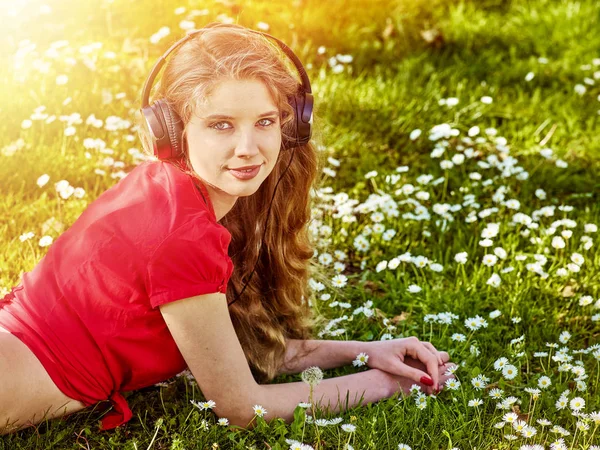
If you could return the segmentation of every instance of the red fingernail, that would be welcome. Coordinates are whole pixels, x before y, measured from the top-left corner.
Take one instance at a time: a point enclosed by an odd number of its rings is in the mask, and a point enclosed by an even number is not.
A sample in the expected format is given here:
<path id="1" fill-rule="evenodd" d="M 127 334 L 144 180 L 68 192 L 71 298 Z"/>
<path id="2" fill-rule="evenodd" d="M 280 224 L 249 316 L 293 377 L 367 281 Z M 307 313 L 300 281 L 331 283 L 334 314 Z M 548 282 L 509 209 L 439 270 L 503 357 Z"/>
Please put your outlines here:
<path id="1" fill-rule="evenodd" d="M 421 382 L 422 383 L 428 386 L 433 386 L 433 381 L 430 377 L 424 376 L 422 376 L 420 380 Z"/>

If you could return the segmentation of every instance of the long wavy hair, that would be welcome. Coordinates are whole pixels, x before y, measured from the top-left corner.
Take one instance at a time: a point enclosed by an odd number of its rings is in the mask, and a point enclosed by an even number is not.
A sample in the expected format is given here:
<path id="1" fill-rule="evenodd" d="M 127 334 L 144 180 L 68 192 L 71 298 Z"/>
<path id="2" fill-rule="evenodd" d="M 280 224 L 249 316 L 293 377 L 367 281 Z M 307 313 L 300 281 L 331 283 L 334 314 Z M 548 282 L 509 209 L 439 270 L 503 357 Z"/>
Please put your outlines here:
<path id="1" fill-rule="evenodd" d="M 288 164 L 292 150 L 281 151 L 274 169 L 253 195 L 238 198 L 234 206 L 220 222 L 232 234 L 229 251 L 234 267 L 226 295 L 229 304 L 240 294 L 256 263 L 256 270 L 243 294 L 230 308 L 230 316 L 255 379 L 260 382 L 270 381 L 283 369 L 286 350 L 286 339 L 311 339 L 321 319 L 314 315 L 309 303 L 308 279 L 315 267 L 312 261 L 314 247 L 308 228 L 311 211 L 310 190 L 320 182 L 317 178 L 323 162 L 312 143 L 295 148 L 293 161 L 279 184 L 272 206 L 261 255 L 257 262 L 269 206 L 277 182 Z M 284 53 L 266 37 L 251 32 L 239 25 L 210 24 L 206 29 L 181 46 L 166 63 L 161 80 L 152 96 L 152 101 L 163 98 L 184 122 L 184 165 L 178 165 L 179 169 L 191 168 L 185 135 L 188 124 L 197 106 L 208 97 L 219 82 L 226 79 L 263 81 L 279 110 L 282 135 L 291 135 L 294 112 L 286 99 L 297 92 L 299 85 Z M 146 130 L 140 126 L 140 135 L 146 151 L 152 154 L 151 142 Z M 202 182 L 194 171 L 185 172 Z M 300 351 L 297 358 L 308 353 Z"/>

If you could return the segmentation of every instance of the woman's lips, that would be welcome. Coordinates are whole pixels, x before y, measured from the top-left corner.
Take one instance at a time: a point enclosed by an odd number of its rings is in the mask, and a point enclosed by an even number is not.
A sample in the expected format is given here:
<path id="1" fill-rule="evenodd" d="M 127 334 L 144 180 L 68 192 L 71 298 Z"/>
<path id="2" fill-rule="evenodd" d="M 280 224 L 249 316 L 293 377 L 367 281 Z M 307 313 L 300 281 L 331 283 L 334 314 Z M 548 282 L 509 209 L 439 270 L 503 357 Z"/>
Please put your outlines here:
<path id="1" fill-rule="evenodd" d="M 253 178 L 259 173 L 261 165 L 257 165 L 259 166 L 254 166 L 254 168 L 253 169 L 249 171 L 245 171 L 233 169 L 229 169 L 229 171 L 232 175 L 238 179 L 243 180 L 248 180 Z"/>

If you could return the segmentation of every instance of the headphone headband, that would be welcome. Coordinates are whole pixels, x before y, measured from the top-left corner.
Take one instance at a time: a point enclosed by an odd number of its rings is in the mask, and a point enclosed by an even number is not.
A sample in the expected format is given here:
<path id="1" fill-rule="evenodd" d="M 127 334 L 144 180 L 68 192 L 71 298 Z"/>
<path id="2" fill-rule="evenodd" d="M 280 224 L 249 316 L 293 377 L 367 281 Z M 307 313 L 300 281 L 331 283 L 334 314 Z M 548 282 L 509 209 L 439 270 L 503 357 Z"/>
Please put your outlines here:
<path id="1" fill-rule="evenodd" d="M 198 34 L 204 32 L 205 30 L 218 27 L 204 27 L 197 30 L 190 30 L 185 37 L 174 43 L 169 48 L 159 59 L 154 65 L 149 75 L 144 84 L 142 95 L 142 102 L 141 107 L 143 108 L 149 105 L 149 97 L 151 88 L 155 78 L 165 63 L 169 54 Z M 291 49 L 283 42 L 277 38 L 269 34 L 254 30 L 246 29 L 246 31 L 261 35 L 274 40 L 283 51 L 290 59 L 297 69 L 305 93 L 312 93 L 310 82 L 305 69 L 299 59 Z M 220 25 L 219 27 L 224 27 L 227 25 Z"/>

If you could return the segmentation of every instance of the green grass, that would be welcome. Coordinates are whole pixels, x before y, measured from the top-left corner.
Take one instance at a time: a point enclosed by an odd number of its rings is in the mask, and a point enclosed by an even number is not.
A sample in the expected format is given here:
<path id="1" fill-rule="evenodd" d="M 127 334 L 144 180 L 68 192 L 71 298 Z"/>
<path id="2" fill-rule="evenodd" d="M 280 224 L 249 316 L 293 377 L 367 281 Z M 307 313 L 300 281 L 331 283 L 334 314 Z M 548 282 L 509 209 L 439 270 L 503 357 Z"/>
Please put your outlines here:
<path id="1" fill-rule="evenodd" d="M 316 232 L 324 225 L 332 228 L 318 239 L 318 258 L 342 249 L 348 256 L 344 271 L 349 283 L 339 289 L 331 285 L 336 271 L 325 263 L 318 278 L 326 286 L 311 299 L 317 312 L 330 319 L 346 315 L 353 318 L 338 325 L 346 330 L 340 337 L 324 335 L 328 339 L 379 340 L 386 332 L 398 337 L 414 335 L 450 352 L 453 361 L 462 363 L 457 375 L 463 386 L 457 391 L 446 390 L 420 411 L 412 398 L 391 398 L 338 415 L 358 427 L 353 435 L 342 431 L 339 424 L 319 428 L 322 448 L 341 449 L 348 440 L 356 449 L 397 449 L 400 442 L 415 449 L 520 449 L 525 443 L 549 446 L 561 436 L 536 423 L 541 417 L 569 430 L 567 448 L 585 449 L 598 444 L 598 423 L 591 423 L 589 431 L 576 433 L 576 419 L 567 409 L 557 410 L 555 402 L 566 388 L 586 400 L 585 412 L 599 411 L 600 356 L 572 351 L 598 348 L 600 283 L 597 232 L 585 232 L 584 224 L 600 224 L 600 77 L 579 96 L 573 87 L 594 78 L 594 58 L 600 58 L 599 3 L 592 1 L 189 2 L 187 10 L 208 8 L 208 15 L 195 18 L 198 27 L 224 13 L 254 28 L 260 20 L 271 25 L 271 33 L 290 43 L 307 65 L 315 93 L 317 140 L 341 166 L 328 165 L 336 177 L 324 176 L 332 194 L 347 193 L 350 198 L 365 204 L 369 196 L 387 194 L 397 203 L 398 217 L 384 214 L 381 224 L 397 233 L 388 241 L 375 232 L 371 213 L 355 213 L 356 222 L 345 222 L 326 212 L 333 201 L 323 192 L 314 202 Z M 140 147 L 131 128 L 110 132 L 84 123 L 91 113 L 101 119 L 114 115 L 133 122 L 142 84 L 153 61 L 183 32 L 176 27 L 186 14 L 175 16 L 172 2 L 53 2 L 53 14 L 40 17 L 30 8 L 7 23 L 0 62 L 11 69 L 1 72 L 3 89 L 0 89 L 0 232 L 4 238 L 4 259 L 0 263 L 0 287 L 6 290 L 17 283 L 23 271 L 31 270 L 47 249 L 37 244 L 44 234 L 55 238 L 72 224 L 90 202 L 118 180 L 110 175 L 122 169 L 102 164 L 107 155 L 131 170 L 137 161 L 128 151 Z M 97 431 L 105 405 L 0 438 L 0 449 L 58 448 L 289 448 L 286 438 L 317 446 L 315 424 L 307 423 L 302 410 L 293 425 L 259 420 L 253 432 L 216 426 L 216 417 L 189 402 L 204 398 L 194 381 L 178 378 L 127 395 L 134 417 L 127 425 L 110 432 Z M 510 441 L 502 436 L 511 432 L 494 428 L 504 413 L 487 394 L 492 386 L 520 399 L 519 411 L 538 429 L 535 438 Z M 502 152 L 484 129 L 494 127 L 530 178 L 502 177 L 496 168 L 481 168 L 477 162 Z M 569 331 L 573 337 L 565 345 L 574 359 L 581 361 L 588 377 L 586 391 L 577 391 L 573 374 L 559 371 L 551 357 L 558 349 L 549 349 L 545 343 L 558 343 L 561 332 Z M 492 199 L 498 188 L 506 186 L 506 198 L 521 201 L 519 212 L 529 215 L 545 206 L 555 206 L 554 217 L 540 217 L 524 237 L 525 225 L 511 225 L 516 211 Z M 438 159 L 429 156 L 437 143 L 428 139 L 431 128 L 443 122 L 460 131 L 460 135 L 447 140 L 445 156 Z M 396 268 L 377 269 L 408 251 L 444 266 L 442 273 L 401 261 Z M 411 220 L 415 196 L 396 191 L 408 183 L 429 194 L 429 199 L 419 200 L 431 216 L 429 220 Z M 69 39 L 43 75 L 31 65 L 54 40 Z M 12 57 L 21 39 L 36 41 L 40 55 L 26 55 L 23 69 L 14 69 Z M 434 212 L 434 204 L 465 204 L 465 195 L 473 194 L 480 208 L 465 206 L 451 214 L 451 221 Z M 87 195 L 63 201 L 54 190 L 54 183 L 64 178 Z M 440 161 L 465 151 L 466 146 L 481 154 L 449 170 L 440 169 Z M 74 136 L 63 136 L 65 126 L 57 116 L 79 113 L 83 122 Z M 509 381 L 492 367 L 503 356 L 519 369 L 519 376 Z M 542 373 L 552 379 L 552 385 L 533 403 L 524 387 L 535 387 Z M 54 122 L 35 121 L 30 129 L 21 129 L 21 123 L 43 104 Z M 488 250 L 480 245 L 482 231 L 490 223 L 500 223 L 500 231 Z M 333 74 L 327 60 L 338 53 L 353 56 L 343 73 Z M 490 268 L 482 264 L 482 256 L 501 246 L 509 254 Z M 586 259 L 580 271 L 558 276 L 576 251 Z M 115 154 L 109 155 L 83 146 L 84 138 L 101 138 Z M 95 71 L 84 64 L 80 46 L 100 41 L 104 46 L 86 56 L 94 61 Z M 149 43 L 149 37 L 163 25 L 170 26 L 173 33 L 155 46 Z M 431 321 L 432 315 L 450 311 L 460 317 L 449 326 Z M 481 128 L 482 143 L 465 144 L 462 139 L 474 125 Z M 490 325 L 472 332 L 463 321 L 478 314 Z M 380 312 L 369 317 L 352 313 L 368 300 Z M 526 267 L 544 254 L 546 279 Z M 571 229 L 572 237 L 566 238 L 566 249 L 552 247 L 552 237 Z M 487 218 L 465 221 L 471 212 L 497 207 L 498 211 Z M 411 168 L 393 186 L 385 178 L 404 164 Z M 483 373 L 491 384 L 481 392 L 472 387 L 471 379 Z M 554 221 L 568 217 L 577 223 L 573 229 L 558 224 L 553 235 L 547 233 Z M 327 378 L 360 371 L 350 366 L 326 371 Z M 416 181 L 422 173 L 443 179 L 437 186 Z M 427 43 L 419 32 L 437 29 L 438 41 Z M 468 252 L 468 262 L 460 266 L 453 258 L 459 252 Z M 502 276 L 498 289 L 486 283 L 493 273 Z M 556 156 L 548 160 L 538 153 L 542 147 L 550 147 Z M 40 189 L 35 182 L 44 173 L 50 176 L 50 183 Z M 402 317 L 389 331 L 381 318 Z M 361 251 L 354 239 L 362 234 L 369 250 Z M 457 97 L 457 106 L 439 105 L 441 99 Z M 67 85 L 56 86 L 56 75 L 68 74 Z M 484 405 L 468 407 L 468 400 L 482 397 Z M 299 381 L 299 376 L 281 376 L 275 382 Z M 450 339 L 455 332 L 466 335 L 466 343 Z M 581 236 L 589 236 L 594 246 L 586 250 Z M 423 288 L 418 294 L 407 293 L 411 283 Z M 424 132 L 415 141 L 408 137 L 415 128 Z M 580 306 L 581 297 L 592 296 L 593 304 Z M 22 137 L 23 147 L 13 151 L 8 148 Z M 21 242 L 22 233 L 35 232 L 35 238 Z M 330 306 L 332 301 L 348 302 L 352 307 Z M 479 172 L 483 179 L 475 183 L 468 174 Z M 567 168 L 556 167 L 557 157 L 569 163 Z M 102 58 L 105 51 L 115 51 L 115 59 Z M 493 97 L 492 104 L 481 103 L 481 96 Z M 552 351 L 548 357 L 536 357 L 535 352 Z M 490 311 L 499 310 L 503 315 L 489 319 Z M 543 189 L 546 200 L 536 197 L 536 190 Z M 64 58 L 73 57 L 78 63 L 69 65 Z M 528 72 L 536 74 L 531 81 L 524 81 Z M 323 293 L 331 294 L 331 300 L 320 300 Z M 317 47 L 327 47 L 324 55 L 318 54 Z M 124 98 L 107 99 L 123 91 Z"/>

